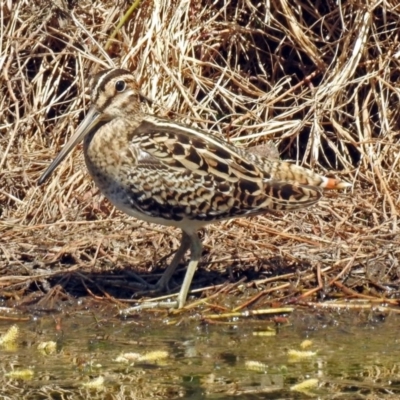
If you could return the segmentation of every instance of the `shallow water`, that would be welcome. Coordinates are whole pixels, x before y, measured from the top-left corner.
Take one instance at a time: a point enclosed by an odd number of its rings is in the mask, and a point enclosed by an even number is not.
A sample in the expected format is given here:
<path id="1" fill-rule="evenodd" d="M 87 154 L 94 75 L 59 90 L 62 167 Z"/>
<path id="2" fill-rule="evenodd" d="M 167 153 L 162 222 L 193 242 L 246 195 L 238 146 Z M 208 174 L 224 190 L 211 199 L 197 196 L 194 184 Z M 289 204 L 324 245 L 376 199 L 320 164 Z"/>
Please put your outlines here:
<path id="1" fill-rule="evenodd" d="M 1 345 L 1 359 L 0 398 L 55 399 L 97 398 L 102 399 L 227 399 L 338 398 L 342 399 L 373 398 L 397 398 L 400 394 L 400 373 L 399 318 L 395 316 L 349 312 L 323 312 L 297 311 L 277 321 L 269 318 L 242 318 L 210 322 L 196 315 L 171 316 L 163 312 L 144 312 L 127 319 L 121 319 L 115 310 L 90 310 L 45 315 L 26 316 L 29 320 L 16 322 L 5 321 L 0 324 L 0 333 L 4 334 L 12 325 L 18 326 L 18 335 L 15 340 Z M 305 388 L 295 388 L 299 383 L 305 383 Z"/>

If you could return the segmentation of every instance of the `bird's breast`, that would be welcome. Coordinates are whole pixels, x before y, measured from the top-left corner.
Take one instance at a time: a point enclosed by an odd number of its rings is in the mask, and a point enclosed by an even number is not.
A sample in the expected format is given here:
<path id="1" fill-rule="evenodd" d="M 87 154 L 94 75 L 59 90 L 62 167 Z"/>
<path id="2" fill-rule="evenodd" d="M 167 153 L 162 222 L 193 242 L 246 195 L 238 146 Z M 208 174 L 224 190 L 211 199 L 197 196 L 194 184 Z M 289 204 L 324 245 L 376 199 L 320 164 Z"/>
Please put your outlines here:
<path id="1" fill-rule="evenodd" d="M 132 128 L 122 119 L 115 119 L 101 126 L 98 130 L 87 135 L 84 140 L 84 152 L 85 162 L 89 173 L 101 192 L 114 203 L 114 198 L 119 197 L 124 190 L 126 183 L 126 171 L 134 169 L 137 163 L 137 157 L 134 150 L 130 145 L 128 137 L 129 133 Z"/>

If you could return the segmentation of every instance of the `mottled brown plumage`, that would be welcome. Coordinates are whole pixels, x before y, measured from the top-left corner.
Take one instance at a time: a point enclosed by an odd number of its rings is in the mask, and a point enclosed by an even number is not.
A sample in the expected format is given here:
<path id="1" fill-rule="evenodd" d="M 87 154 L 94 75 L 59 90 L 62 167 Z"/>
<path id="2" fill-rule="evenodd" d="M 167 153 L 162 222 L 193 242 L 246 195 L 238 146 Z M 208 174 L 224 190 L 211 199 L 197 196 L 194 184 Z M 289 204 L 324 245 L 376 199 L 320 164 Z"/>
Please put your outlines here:
<path id="1" fill-rule="evenodd" d="M 90 84 L 92 92 L 92 107 L 77 131 L 38 182 L 43 182 L 68 153 L 80 140 L 84 139 L 84 151 L 86 164 L 90 174 L 101 191 L 117 208 L 128 214 L 150 222 L 179 227 L 183 232 L 181 245 L 172 262 L 158 283 L 157 288 L 164 289 L 185 252 L 191 247 L 191 259 L 177 303 L 179 308 L 184 305 L 192 278 L 201 255 L 202 246 L 197 234 L 198 229 L 209 223 L 225 219 L 261 214 L 273 210 L 293 210 L 309 206 L 317 202 L 321 196 L 321 189 L 340 189 L 351 185 L 341 181 L 324 177 L 304 168 L 282 161 L 268 158 L 240 149 L 209 133 L 169 120 L 150 115 L 143 111 L 143 103 L 148 100 L 141 94 L 131 73 L 120 68 L 101 72 L 93 77 Z"/>

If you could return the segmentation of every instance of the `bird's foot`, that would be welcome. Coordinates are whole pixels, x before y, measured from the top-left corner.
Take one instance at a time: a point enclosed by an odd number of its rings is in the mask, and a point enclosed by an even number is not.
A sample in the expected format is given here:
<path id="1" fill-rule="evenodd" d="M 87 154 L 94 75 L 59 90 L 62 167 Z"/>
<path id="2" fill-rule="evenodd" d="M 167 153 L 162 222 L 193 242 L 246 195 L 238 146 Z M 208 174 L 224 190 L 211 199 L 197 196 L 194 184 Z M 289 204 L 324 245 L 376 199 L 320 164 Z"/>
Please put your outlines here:
<path id="1" fill-rule="evenodd" d="M 134 272 L 129 270 L 129 277 L 135 281 L 132 286 L 139 289 L 139 291 L 135 292 L 134 297 L 148 296 L 152 296 L 164 293 L 170 293 L 174 290 L 180 286 L 172 279 L 167 281 L 162 279 L 162 278 L 158 280 L 155 284 L 150 283 Z"/>
<path id="2" fill-rule="evenodd" d="M 162 294 L 162 296 L 152 300 L 145 300 L 137 305 L 120 311 L 120 315 L 128 315 L 135 312 L 147 309 L 175 309 L 182 308 L 184 304 L 182 300 L 182 292 L 170 294 L 180 286 L 175 283 L 172 278 L 167 280 L 162 278 L 155 284 L 149 284 L 142 279 L 144 286 L 143 290 L 135 292 L 135 297 L 149 297 Z M 172 285 L 175 289 L 170 289 Z"/>
<path id="3" fill-rule="evenodd" d="M 149 309 L 176 309 L 180 306 L 178 300 L 160 301 L 158 301 L 154 300 L 156 301 L 147 301 L 132 307 L 127 308 L 122 310 L 120 310 L 120 315 L 124 315 L 124 316 L 144 310 Z"/>

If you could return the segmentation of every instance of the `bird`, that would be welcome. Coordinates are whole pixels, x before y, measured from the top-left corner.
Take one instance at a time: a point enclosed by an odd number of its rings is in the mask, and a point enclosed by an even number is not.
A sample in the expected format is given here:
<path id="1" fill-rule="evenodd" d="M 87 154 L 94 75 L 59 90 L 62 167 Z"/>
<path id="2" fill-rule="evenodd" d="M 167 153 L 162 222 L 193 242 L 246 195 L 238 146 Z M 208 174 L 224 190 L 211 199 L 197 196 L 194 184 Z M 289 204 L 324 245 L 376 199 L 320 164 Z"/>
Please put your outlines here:
<path id="1" fill-rule="evenodd" d="M 95 73 L 90 79 L 91 105 L 85 117 L 73 135 L 39 179 L 37 184 L 42 185 L 76 145 L 83 140 L 83 151 L 88 172 L 101 192 L 116 208 L 130 216 L 152 223 L 179 228 L 182 232 L 180 245 L 171 262 L 153 288 L 161 291 L 169 289 L 169 283 L 177 267 L 190 248 L 190 258 L 182 286 L 172 307 L 184 308 L 192 280 L 202 254 L 202 244 L 197 232 L 205 226 L 222 220 L 260 215 L 276 210 L 291 211 L 310 206 L 320 201 L 324 189 L 344 189 L 353 185 L 342 180 L 320 175 L 311 170 L 286 161 L 266 157 L 235 146 L 213 133 L 170 119 L 162 118 L 148 112 L 146 106 L 151 100 L 142 94 L 133 74 L 126 69 L 112 68 Z"/>

